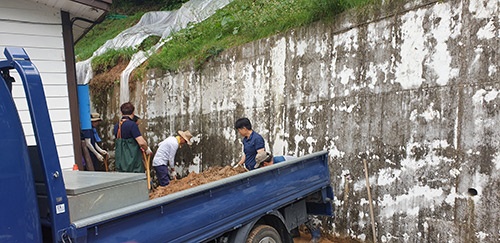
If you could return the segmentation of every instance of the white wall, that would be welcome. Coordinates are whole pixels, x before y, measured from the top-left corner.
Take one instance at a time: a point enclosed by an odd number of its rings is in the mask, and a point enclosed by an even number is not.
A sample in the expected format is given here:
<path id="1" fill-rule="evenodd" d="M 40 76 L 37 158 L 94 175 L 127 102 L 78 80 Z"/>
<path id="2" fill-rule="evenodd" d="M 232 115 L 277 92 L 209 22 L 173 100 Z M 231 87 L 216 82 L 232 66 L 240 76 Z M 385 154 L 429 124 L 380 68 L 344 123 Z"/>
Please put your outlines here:
<path id="1" fill-rule="evenodd" d="M 3 52 L 6 46 L 20 47 L 24 48 L 39 71 L 41 75 L 48 106 L 58 152 L 62 168 L 71 168 L 74 163 L 74 157 L 68 94 L 66 76 L 60 9 L 54 9 L 25 0 L 0 0 L 0 24 L 2 28 L 0 32 L 0 59 L 5 60 Z M 36 145 L 30 119 L 28 107 L 26 102 L 21 80 L 14 70 L 10 74 L 17 80 L 13 85 L 13 96 L 23 124 L 28 145 Z"/>

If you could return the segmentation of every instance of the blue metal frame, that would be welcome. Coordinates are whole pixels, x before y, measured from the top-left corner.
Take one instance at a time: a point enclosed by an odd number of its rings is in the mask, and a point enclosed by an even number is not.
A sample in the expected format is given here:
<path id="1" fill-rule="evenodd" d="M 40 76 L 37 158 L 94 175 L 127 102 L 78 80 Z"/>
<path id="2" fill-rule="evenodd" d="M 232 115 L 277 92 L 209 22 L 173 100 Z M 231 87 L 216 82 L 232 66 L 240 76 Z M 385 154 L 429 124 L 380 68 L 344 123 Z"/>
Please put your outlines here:
<path id="1" fill-rule="evenodd" d="M 42 237 L 38 208 L 34 182 L 28 152 L 26 141 L 20 119 L 13 99 L 3 77 L 0 74 L 0 152 L 1 156 L 0 167 L 0 196 L 1 200 L 0 207 L 0 237 L 1 241 L 10 242 L 42 242 Z M 0 64 L 0 69 L 9 69 L 13 68 L 9 62 L 3 61 Z"/>
<path id="2" fill-rule="evenodd" d="M 49 221 L 54 241 L 62 241 L 61 237 L 66 233 L 66 229 L 70 224 L 68 202 L 63 179 L 52 128 L 45 96 L 40 75 L 38 71 L 23 48 L 19 48 L 7 47 L 4 52 L 7 60 L 0 62 L 0 67 L 7 67 L 11 69 L 16 69 L 22 80 L 29 109 L 36 142 L 42 170 L 44 176 L 49 210 L 49 219 L 45 220 L 41 219 L 44 223 Z"/>

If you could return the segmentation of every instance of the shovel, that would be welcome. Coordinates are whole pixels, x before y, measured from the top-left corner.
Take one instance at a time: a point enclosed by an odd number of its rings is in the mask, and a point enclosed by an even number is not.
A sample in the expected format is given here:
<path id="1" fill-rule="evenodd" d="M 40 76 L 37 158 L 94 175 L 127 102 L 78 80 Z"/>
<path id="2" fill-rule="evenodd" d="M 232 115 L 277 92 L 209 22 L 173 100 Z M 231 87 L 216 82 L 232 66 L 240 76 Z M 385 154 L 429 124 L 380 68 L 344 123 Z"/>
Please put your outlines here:
<path id="1" fill-rule="evenodd" d="M 238 164 L 238 163 L 232 167 L 235 169 L 241 166 L 242 167 L 247 171 L 249 171 L 244 164 Z"/>
<path id="2" fill-rule="evenodd" d="M 108 164 L 109 154 L 106 154 L 104 159 L 105 171 L 108 172 L 109 170 Z"/>
<path id="3" fill-rule="evenodd" d="M 151 188 L 151 184 L 150 169 L 150 155 L 146 155 L 146 154 L 143 150 L 143 156 L 145 167 L 147 179 L 148 190 L 152 189 Z"/>

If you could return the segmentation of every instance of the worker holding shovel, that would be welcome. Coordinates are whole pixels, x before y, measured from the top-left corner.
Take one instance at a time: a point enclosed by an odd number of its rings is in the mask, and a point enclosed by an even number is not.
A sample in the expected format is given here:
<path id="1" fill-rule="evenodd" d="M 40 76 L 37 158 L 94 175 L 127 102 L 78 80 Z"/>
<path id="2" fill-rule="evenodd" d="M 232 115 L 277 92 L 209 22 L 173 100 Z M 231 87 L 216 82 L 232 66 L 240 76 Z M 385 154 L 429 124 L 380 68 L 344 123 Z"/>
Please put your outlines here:
<path id="1" fill-rule="evenodd" d="M 153 159 L 153 167 L 156 172 L 160 186 L 165 186 L 169 184 L 170 180 L 169 176 L 175 179 L 176 177 L 176 172 L 174 167 L 175 163 L 174 161 L 177 150 L 184 144 L 192 145 L 191 141 L 192 135 L 188 130 L 184 131 L 178 131 L 178 135 L 175 136 L 171 136 L 160 142 L 158 149 Z"/>
<path id="2" fill-rule="evenodd" d="M 109 169 L 107 164 L 108 156 L 109 156 L 107 151 L 101 148 L 101 147 L 97 144 L 101 142 L 101 138 L 99 136 L 97 132 L 97 128 L 100 123 L 102 119 L 99 113 L 91 113 L 91 122 L 93 135 L 90 140 L 91 142 L 91 146 L 96 149 L 94 150 L 90 148 L 88 149 L 93 152 L 91 155 L 91 156 L 95 171 L 108 171 Z M 101 155 L 101 157 L 95 157 L 94 152 L 98 152 L 97 156 L 98 155 Z M 104 169 L 99 162 L 100 161 L 104 163 Z"/>
<path id="3" fill-rule="evenodd" d="M 235 123 L 235 128 L 242 137 L 243 150 L 243 154 L 240 160 L 236 165 L 244 166 L 247 170 L 251 170 L 255 169 L 256 162 L 255 160 L 257 153 L 261 152 L 265 152 L 265 142 L 262 136 L 256 132 L 252 130 L 252 124 L 248 118 L 239 118 Z"/>
<path id="4" fill-rule="evenodd" d="M 142 151 L 143 151 L 148 155 L 152 153 L 146 141 L 139 130 L 137 123 L 133 121 L 135 114 L 134 115 L 135 107 L 129 102 L 122 104 L 120 108 L 122 116 L 118 124 L 115 125 L 114 129 L 114 133 L 116 137 L 115 146 L 116 170 L 120 172 L 125 172 L 144 173 L 145 169 Z"/>

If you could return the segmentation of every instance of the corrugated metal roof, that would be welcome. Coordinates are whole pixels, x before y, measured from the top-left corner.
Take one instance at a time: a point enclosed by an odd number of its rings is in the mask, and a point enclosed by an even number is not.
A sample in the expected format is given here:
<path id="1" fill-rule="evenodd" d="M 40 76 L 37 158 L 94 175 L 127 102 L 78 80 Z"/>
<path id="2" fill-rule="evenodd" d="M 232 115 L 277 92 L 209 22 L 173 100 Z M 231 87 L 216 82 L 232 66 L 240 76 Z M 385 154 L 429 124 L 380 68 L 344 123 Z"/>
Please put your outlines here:
<path id="1" fill-rule="evenodd" d="M 45 5 L 49 7 L 59 9 L 70 13 L 71 18 L 74 22 L 73 27 L 73 36 L 75 42 L 79 40 L 94 24 L 94 22 L 104 19 L 106 13 L 109 9 L 113 0 L 29 0 L 36 3 Z"/>

